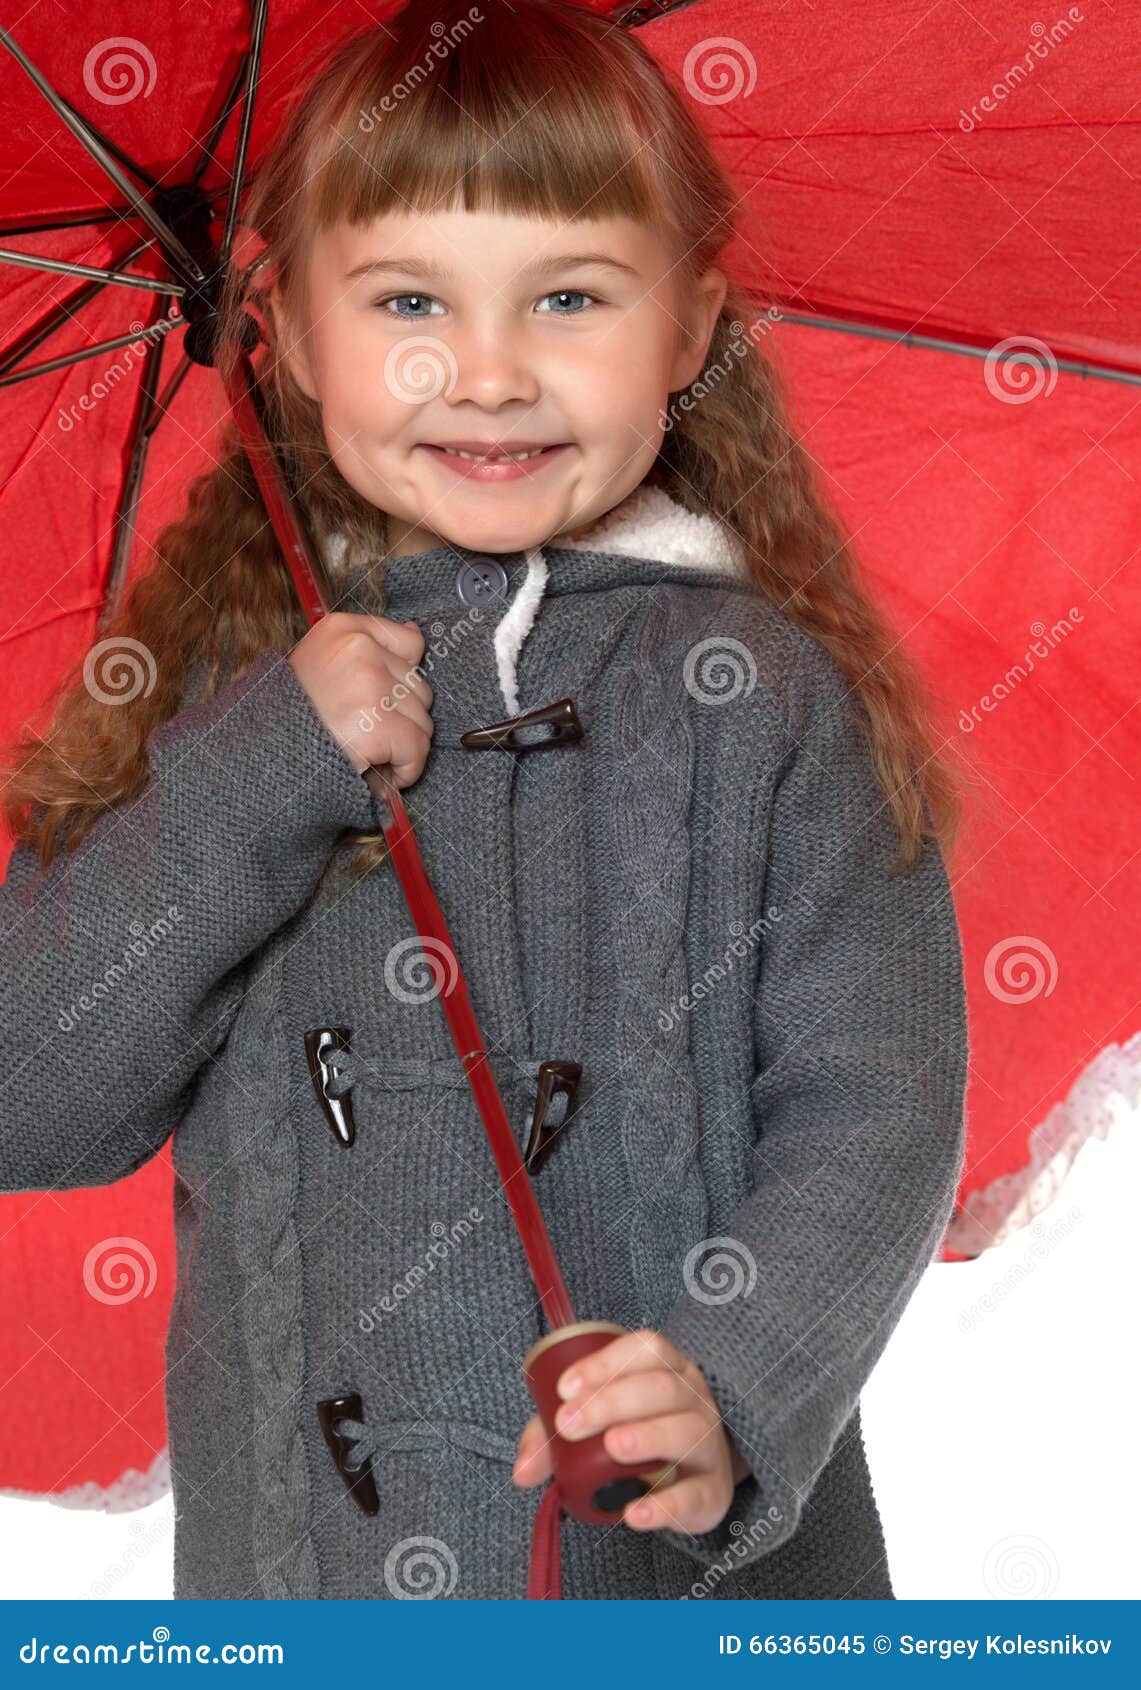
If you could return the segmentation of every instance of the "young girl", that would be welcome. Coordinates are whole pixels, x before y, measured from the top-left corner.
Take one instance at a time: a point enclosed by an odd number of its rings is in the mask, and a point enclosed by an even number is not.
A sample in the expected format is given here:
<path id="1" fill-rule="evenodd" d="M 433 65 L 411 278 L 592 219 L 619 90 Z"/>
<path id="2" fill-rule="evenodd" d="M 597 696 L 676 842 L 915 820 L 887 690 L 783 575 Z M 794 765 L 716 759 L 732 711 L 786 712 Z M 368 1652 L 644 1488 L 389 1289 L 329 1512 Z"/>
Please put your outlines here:
<path id="1" fill-rule="evenodd" d="M 578 1316 L 626 1329 L 559 1380 L 565 1436 L 604 1435 L 617 1461 L 674 1463 L 677 1475 L 606 1528 L 562 1521 L 564 1597 L 889 1597 L 893 1593 L 861 1436 L 859 1394 L 948 1224 L 960 1168 L 967 1043 L 960 943 L 945 865 L 960 800 L 932 744 L 921 685 L 865 593 L 750 330 L 753 310 L 715 261 L 733 232 L 734 194 L 686 103 L 630 32 L 573 5 L 482 0 L 480 8 L 418 7 L 344 47 L 307 88 L 257 178 L 247 217 L 263 239 L 266 422 L 329 571 L 336 610 L 309 629 L 234 435 L 113 629 L 154 654 L 158 685 L 123 706 L 71 686 L 47 735 L 16 748 L 4 799 L 15 848 L 3 894 L 1 1189 L 65 1189 L 123 1178 L 174 1138 L 178 1279 L 166 1351 L 179 1598 L 521 1598 L 549 1452 L 519 1365 L 545 1324 L 489 1147 L 360 771 L 391 763 L 462 963 L 494 1074 L 524 1144 L 545 1062 L 578 1064 L 579 1077 L 534 1186 Z M 139 922 L 162 937 L 61 1035 L 58 1008 L 118 958 Z M 460 736 L 569 698 L 561 739 L 523 732 L 512 750 Z"/>

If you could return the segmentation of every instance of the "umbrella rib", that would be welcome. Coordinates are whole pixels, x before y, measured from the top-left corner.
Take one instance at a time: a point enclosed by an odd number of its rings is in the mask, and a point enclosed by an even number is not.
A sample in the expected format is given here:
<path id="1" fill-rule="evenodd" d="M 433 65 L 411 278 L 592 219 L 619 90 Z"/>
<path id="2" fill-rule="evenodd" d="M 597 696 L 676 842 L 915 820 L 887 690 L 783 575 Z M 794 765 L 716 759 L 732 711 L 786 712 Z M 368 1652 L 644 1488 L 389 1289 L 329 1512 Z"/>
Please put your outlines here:
<path id="1" fill-rule="evenodd" d="M 28 330 L 0 354 L 0 376 L 16 367 L 20 359 L 41 345 L 60 327 L 74 319 L 76 313 L 92 298 L 98 295 L 103 285 L 100 281 L 84 285 L 59 303 L 54 312 L 37 327 Z M 118 263 L 124 266 L 134 262 L 152 243 L 148 236 L 123 255 Z"/>
<path id="2" fill-rule="evenodd" d="M 112 283 L 151 292 L 181 297 L 187 291 L 182 283 L 131 275 L 119 270 L 109 270 L 72 261 L 51 259 L 42 255 L 19 252 L 12 249 L 0 248 L 0 262 L 96 280 L 102 283 Z"/>
<path id="3" fill-rule="evenodd" d="M 639 0 L 633 5 L 627 4 L 625 0 L 620 0 L 620 4 L 613 6 L 611 14 L 616 25 L 629 29 L 640 27 L 699 2 L 699 0 Z"/>
<path id="4" fill-rule="evenodd" d="M 192 185 L 198 186 L 210 162 L 214 160 L 214 153 L 231 116 L 247 74 L 249 57 L 248 51 L 243 56 L 225 98 L 219 115 L 203 146 L 203 152 L 191 176 Z"/>
<path id="5" fill-rule="evenodd" d="M 93 137 L 128 169 L 155 191 L 159 188 L 158 180 L 88 118 L 81 114 L 64 95 L 58 98 L 71 114 L 76 122 L 86 127 Z"/>
<path id="6" fill-rule="evenodd" d="M 87 212 L 81 212 L 61 217 L 55 220 L 41 220 L 0 224 L 0 238 L 47 232 L 59 232 L 72 228 L 107 222 L 122 221 L 124 211 L 114 208 L 103 208 Z"/>
<path id="7" fill-rule="evenodd" d="M 168 409 L 170 404 L 194 362 L 184 350 L 180 365 L 172 375 L 165 389 L 156 402 L 153 416 L 148 425 L 148 433 L 152 435 Z"/>
<path id="8" fill-rule="evenodd" d="M 245 163 L 260 73 L 262 52 L 266 23 L 266 0 L 254 0 L 250 43 L 245 62 L 245 79 L 241 116 L 225 216 L 224 231 L 219 253 L 219 268 L 224 271 L 229 261 L 243 179 Z"/>
<path id="9" fill-rule="evenodd" d="M 0 376 L 0 388 L 11 386 L 35 376 L 53 371 L 147 339 L 157 333 L 165 333 L 173 329 L 185 326 L 186 319 L 180 318 L 164 319 L 152 326 L 99 342 L 87 348 Z"/>
<path id="10" fill-rule="evenodd" d="M 184 350 L 180 364 L 156 400 L 154 396 L 161 359 L 155 361 L 152 380 L 150 369 L 150 354 L 143 379 L 145 409 L 141 411 L 137 420 L 129 467 L 121 499 L 122 526 L 117 526 L 115 543 L 102 610 L 97 625 L 102 628 L 116 613 L 120 576 L 128 567 L 130 546 L 135 534 L 135 519 L 150 441 L 194 362 Z M 165 342 L 152 343 L 161 353 Z"/>
<path id="11" fill-rule="evenodd" d="M 137 214 L 147 223 L 159 240 L 169 258 L 192 283 L 203 283 L 206 278 L 195 260 L 182 243 L 119 167 L 89 126 L 58 93 L 18 45 L 8 31 L 0 25 L 0 44 L 5 45 L 63 122 L 95 161 L 118 187 Z"/>
<path id="12" fill-rule="evenodd" d="M 134 523 L 152 429 L 151 424 L 165 343 L 160 338 L 148 346 L 133 425 L 130 459 L 115 517 L 113 551 L 97 627 L 102 629 L 116 613 L 121 578 L 125 575 L 134 536 Z"/>
<path id="13" fill-rule="evenodd" d="M 853 320 L 791 312 L 778 305 L 781 321 L 807 327 L 847 333 L 939 350 L 985 360 L 995 354 L 995 346 L 977 346 L 967 341 L 929 335 L 863 323 Z M 1085 378 L 1105 379 L 1132 385 L 1141 385 L 1141 372 L 1124 366 L 1102 365 L 1058 356 L 1048 347 L 1050 365 L 1059 370 L 1078 374 Z M 1036 337 L 1017 336 L 1019 358 L 1026 362 L 1047 363 L 1027 343 Z"/>

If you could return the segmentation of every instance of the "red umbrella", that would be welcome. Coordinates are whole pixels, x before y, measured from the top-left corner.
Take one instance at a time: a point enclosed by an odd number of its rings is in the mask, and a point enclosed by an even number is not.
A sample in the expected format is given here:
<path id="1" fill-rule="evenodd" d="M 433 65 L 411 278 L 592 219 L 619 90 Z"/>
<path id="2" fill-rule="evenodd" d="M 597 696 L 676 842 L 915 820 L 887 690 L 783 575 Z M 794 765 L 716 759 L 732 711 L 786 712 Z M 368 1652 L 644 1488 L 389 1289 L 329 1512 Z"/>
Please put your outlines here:
<path id="1" fill-rule="evenodd" d="M 979 1254 L 1046 1203 L 1082 1141 L 1137 1105 L 1141 1059 L 1133 986 L 1138 898 L 1122 802 L 1135 761 L 1137 484 L 1138 281 L 1131 263 L 1139 168 L 1127 20 L 1120 12 L 1025 26 L 995 0 L 962 11 L 897 1 L 866 15 L 825 0 L 799 18 L 771 0 L 690 0 L 689 5 L 635 7 L 645 43 L 684 84 L 739 184 L 748 214 L 726 260 L 759 301 L 748 331 L 783 368 L 799 428 L 855 537 L 870 579 L 975 762 L 985 796 L 951 863 L 965 947 L 974 1059 L 968 1097 L 968 1159 L 944 1259 Z M 305 0 L 275 0 L 272 30 L 262 38 L 263 9 L 228 0 L 210 9 L 211 52 L 187 54 L 185 10 L 121 0 L 110 39 L 60 8 L 35 8 L 5 37 L 0 72 L 18 168 L 0 188 L 0 383 L 7 412 L 2 476 L 6 660 L 0 737 L 7 738 L 94 640 L 154 534 L 179 511 L 188 480 L 211 461 L 211 434 L 229 402 L 212 370 L 184 356 L 194 289 L 176 281 L 169 230 L 180 229 L 183 266 L 206 239 L 224 254 L 240 233 L 226 218 L 235 159 L 255 168 L 312 56 L 348 34 Z M 0 1197 L 0 1485 L 94 1504 L 135 1506 L 166 1489 L 162 1353 L 172 1289 L 169 1150 L 109 1189 Z M 241 94 L 257 67 L 252 124 Z M 105 153 L 101 160 L 73 132 L 81 123 Z"/>

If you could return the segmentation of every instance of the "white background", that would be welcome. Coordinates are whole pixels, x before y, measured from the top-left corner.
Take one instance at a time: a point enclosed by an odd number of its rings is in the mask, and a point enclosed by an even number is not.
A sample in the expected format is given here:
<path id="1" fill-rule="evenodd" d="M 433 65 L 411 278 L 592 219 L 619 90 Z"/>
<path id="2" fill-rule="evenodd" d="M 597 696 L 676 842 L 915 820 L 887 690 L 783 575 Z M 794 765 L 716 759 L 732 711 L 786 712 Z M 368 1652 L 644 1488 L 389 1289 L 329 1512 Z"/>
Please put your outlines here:
<path id="1" fill-rule="evenodd" d="M 1136 1527 L 1141 1515 L 1137 1430 L 1138 1250 L 1141 1134 L 1124 1120 L 1106 1140 L 1087 1143 L 1054 1203 L 1030 1226 L 972 1263 L 935 1263 L 927 1272 L 862 1396 L 865 1439 L 896 1595 L 901 1598 L 1136 1599 L 1141 1593 Z M 0 1497 L 0 1574 L 5 1598 L 169 1598 L 172 1591 L 173 1518 L 170 1494 L 144 1510 L 110 1515 Z"/>

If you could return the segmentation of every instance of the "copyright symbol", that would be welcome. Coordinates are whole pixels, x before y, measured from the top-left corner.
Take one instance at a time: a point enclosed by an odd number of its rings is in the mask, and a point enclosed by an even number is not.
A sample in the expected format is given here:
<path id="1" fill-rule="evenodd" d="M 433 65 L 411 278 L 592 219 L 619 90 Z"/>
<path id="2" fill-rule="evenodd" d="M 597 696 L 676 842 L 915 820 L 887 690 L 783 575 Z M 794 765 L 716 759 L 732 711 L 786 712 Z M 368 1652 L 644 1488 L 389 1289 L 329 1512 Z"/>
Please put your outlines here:
<path id="1" fill-rule="evenodd" d="M 890 1652 L 892 1647 L 892 1642 L 890 1638 L 881 1634 L 875 1637 L 873 1644 L 874 1651 L 879 1654 L 885 1654 Z"/>

